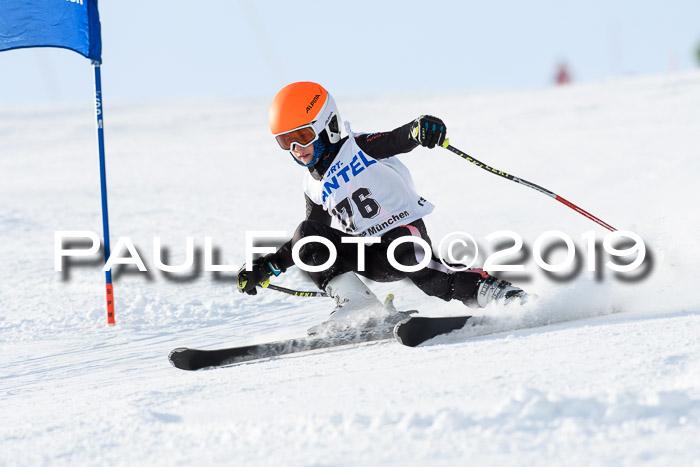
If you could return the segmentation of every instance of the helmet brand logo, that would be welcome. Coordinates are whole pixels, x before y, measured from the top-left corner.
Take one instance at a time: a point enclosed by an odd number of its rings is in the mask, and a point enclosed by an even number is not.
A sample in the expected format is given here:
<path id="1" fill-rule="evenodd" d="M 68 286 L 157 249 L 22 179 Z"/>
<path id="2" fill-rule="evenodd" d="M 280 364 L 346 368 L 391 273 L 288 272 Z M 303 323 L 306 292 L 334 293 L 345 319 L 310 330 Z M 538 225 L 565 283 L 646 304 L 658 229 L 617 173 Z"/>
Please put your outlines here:
<path id="1" fill-rule="evenodd" d="M 322 96 L 318 95 L 315 95 L 315 96 L 306 108 L 306 113 L 307 113 L 312 109 L 315 104 L 319 99 Z"/>

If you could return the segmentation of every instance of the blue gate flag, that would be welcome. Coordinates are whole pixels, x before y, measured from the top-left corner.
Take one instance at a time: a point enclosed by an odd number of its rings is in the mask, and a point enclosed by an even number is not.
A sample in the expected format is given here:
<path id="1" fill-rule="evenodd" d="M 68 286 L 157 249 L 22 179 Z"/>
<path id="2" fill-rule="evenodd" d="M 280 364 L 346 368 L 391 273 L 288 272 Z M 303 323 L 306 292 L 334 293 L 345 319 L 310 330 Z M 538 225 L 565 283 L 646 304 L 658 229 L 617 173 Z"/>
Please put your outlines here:
<path id="1" fill-rule="evenodd" d="M 75 51 L 97 63 L 101 63 L 101 30 L 97 5 L 97 0 L 0 0 L 0 51 L 28 47 L 60 47 Z"/>

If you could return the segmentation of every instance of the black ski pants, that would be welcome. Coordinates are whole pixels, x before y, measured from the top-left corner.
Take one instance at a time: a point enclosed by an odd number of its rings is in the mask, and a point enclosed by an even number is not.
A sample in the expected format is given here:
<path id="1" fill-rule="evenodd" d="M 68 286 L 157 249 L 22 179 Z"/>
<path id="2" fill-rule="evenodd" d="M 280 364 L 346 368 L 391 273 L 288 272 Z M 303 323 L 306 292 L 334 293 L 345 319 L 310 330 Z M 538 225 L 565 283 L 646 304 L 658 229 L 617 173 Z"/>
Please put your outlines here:
<path id="1" fill-rule="evenodd" d="M 392 282 L 407 278 L 428 295 L 437 297 L 447 301 L 457 299 L 471 306 L 475 304 L 478 286 L 489 274 L 479 269 L 472 269 L 465 271 L 453 271 L 440 262 L 431 251 L 424 252 L 422 246 L 413 242 L 406 242 L 398 245 L 394 252 L 394 259 L 403 266 L 415 266 L 423 260 L 425 254 L 431 255 L 431 259 L 427 266 L 415 272 L 405 272 L 397 269 L 390 264 L 387 255 L 390 242 L 404 236 L 418 237 L 432 245 L 423 221 L 419 219 L 409 224 L 397 227 L 382 235 L 381 242 L 360 247 L 365 248 L 365 270 L 358 271 L 358 245 L 353 243 L 342 243 L 342 238 L 351 236 L 320 222 L 306 220 L 299 225 L 292 239 L 292 246 L 305 237 L 318 236 L 328 239 L 335 247 L 338 256 L 331 266 L 320 272 L 307 272 L 318 288 L 324 289 L 331 279 L 343 273 L 353 271 L 360 275 L 377 282 Z M 329 249 L 323 244 L 316 242 L 311 242 L 302 246 L 299 251 L 299 257 L 306 265 L 318 265 L 325 264 L 330 255 Z"/>

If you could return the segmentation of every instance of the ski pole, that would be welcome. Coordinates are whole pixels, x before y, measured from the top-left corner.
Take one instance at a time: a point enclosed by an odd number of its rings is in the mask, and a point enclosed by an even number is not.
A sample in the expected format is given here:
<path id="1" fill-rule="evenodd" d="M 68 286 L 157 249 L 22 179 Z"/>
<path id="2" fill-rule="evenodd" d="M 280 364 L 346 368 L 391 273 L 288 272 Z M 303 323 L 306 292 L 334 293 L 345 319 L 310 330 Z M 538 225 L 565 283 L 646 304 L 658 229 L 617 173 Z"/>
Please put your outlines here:
<path id="1" fill-rule="evenodd" d="M 595 216 L 560 196 L 540 186 L 497 169 L 487 165 L 481 162 L 449 144 L 449 139 L 446 138 L 442 147 L 449 150 L 475 165 L 489 172 L 520 184 L 536 190 L 560 202 L 610 231 L 616 231 L 616 229 Z"/>
<path id="2" fill-rule="evenodd" d="M 270 289 L 290 295 L 298 296 L 303 297 L 328 297 L 328 294 L 324 292 L 306 291 L 300 291 L 282 287 L 271 284 L 267 283 L 260 284 L 261 287 Z"/>

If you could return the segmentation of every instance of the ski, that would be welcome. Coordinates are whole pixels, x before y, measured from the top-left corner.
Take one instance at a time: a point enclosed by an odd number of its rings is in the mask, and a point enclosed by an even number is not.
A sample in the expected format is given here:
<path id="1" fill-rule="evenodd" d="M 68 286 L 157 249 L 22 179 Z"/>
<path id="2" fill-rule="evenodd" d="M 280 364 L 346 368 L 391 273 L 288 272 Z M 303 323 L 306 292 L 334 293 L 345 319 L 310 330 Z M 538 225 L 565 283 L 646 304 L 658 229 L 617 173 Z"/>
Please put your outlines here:
<path id="1" fill-rule="evenodd" d="M 291 354 L 315 350 L 333 348 L 356 344 L 386 340 L 390 340 L 392 336 L 390 332 L 386 331 L 382 333 L 364 333 L 360 332 L 353 334 L 328 337 L 304 337 L 244 346 L 210 350 L 186 348 L 176 348 L 169 353 L 169 361 L 174 367 L 184 370 L 197 370 L 212 367 L 221 367 L 271 358 Z"/>
<path id="2" fill-rule="evenodd" d="M 407 346 L 414 347 L 428 340 L 440 335 L 444 335 L 456 330 L 463 328 L 472 317 L 466 316 L 438 317 L 410 317 L 396 324 L 394 331 L 394 337 L 400 343 Z"/>
<path id="3" fill-rule="evenodd" d="M 320 349 L 326 349 L 371 342 L 391 340 L 393 336 L 391 327 L 383 329 L 359 330 L 335 335 L 320 337 L 312 336 L 244 346 L 212 350 L 206 350 L 187 348 L 176 348 L 169 353 L 169 361 L 174 367 L 184 370 L 197 370 L 210 367 L 221 367 L 271 358 L 275 357 Z"/>
<path id="4" fill-rule="evenodd" d="M 403 345 L 414 347 L 430 339 L 463 328 L 472 316 L 432 317 L 409 316 L 412 311 L 399 314 L 402 319 L 393 328 L 384 326 L 359 330 L 351 329 L 321 336 L 317 335 L 236 347 L 209 350 L 180 347 L 171 351 L 168 358 L 171 364 L 178 369 L 191 371 L 209 368 L 228 366 L 321 349 L 328 349 L 374 342 L 388 341 L 394 338 Z M 326 331 L 333 331 L 332 326 Z"/>

